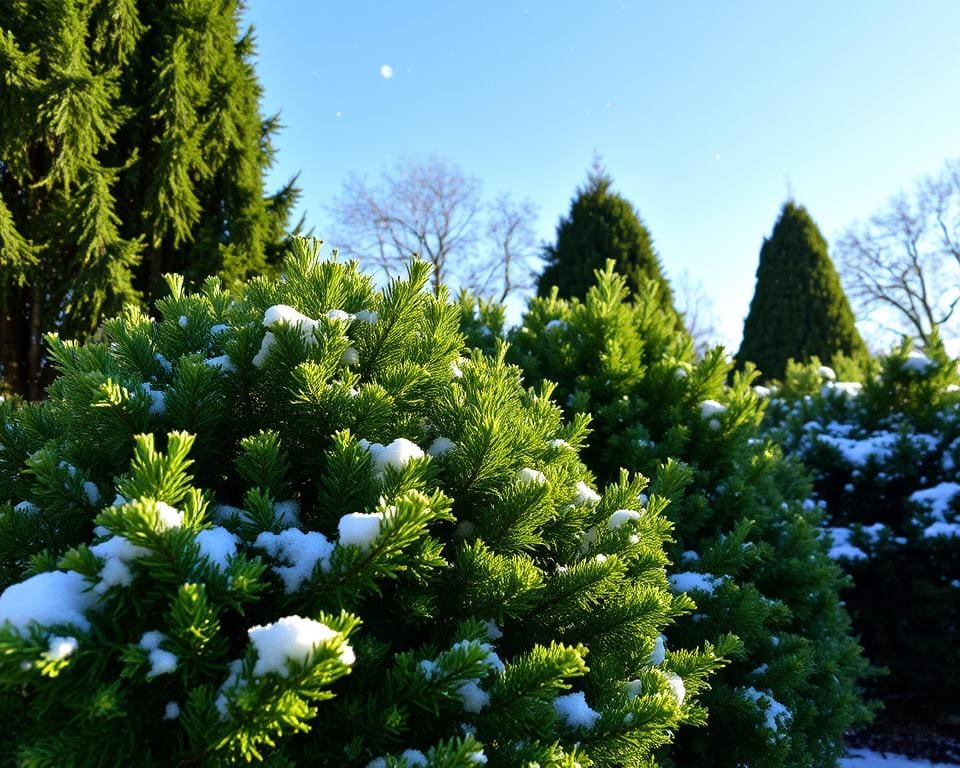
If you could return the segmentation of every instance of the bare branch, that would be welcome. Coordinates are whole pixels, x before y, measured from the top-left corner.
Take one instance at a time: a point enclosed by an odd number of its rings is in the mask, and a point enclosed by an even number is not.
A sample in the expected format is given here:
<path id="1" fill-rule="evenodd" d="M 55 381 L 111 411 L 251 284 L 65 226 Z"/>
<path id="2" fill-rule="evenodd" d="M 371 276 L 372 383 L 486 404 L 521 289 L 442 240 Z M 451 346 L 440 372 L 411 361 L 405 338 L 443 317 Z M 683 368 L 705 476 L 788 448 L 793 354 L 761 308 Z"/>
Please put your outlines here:
<path id="1" fill-rule="evenodd" d="M 695 279 L 685 270 L 680 276 L 674 287 L 674 298 L 675 304 L 694 343 L 694 349 L 698 357 L 702 357 L 705 353 L 718 344 L 719 336 L 719 321 L 715 312 L 714 302 L 706 292 L 702 282 Z"/>
<path id="2" fill-rule="evenodd" d="M 348 178 L 332 208 L 340 229 L 338 236 L 344 243 L 342 252 L 356 257 L 369 266 L 382 270 L 387 277 L 396 275 L 406 260 L 416 253 L 432 264 L 435 289 L 457 276 L 447 274 L 448 265 L 456 265 L 458 271 L 467 272 L 466 267 L 479 256 L 475 247 L 478 237 L 478 216 L 482 209 L 480 180 L 465 175 L 459 167 L 444 158 L 431 157 L 423 160 L 403 160 L 382 171 L 379 184 L 371 185 L 354 175 Z"/>
<path id="3" fill-rule="evenodd" d="M 836 245 L 840 264 L 851 297 L 865 315 L 880 326 L 885 324 L 876 318 L 881 315 L 900 332 L 916 337 L 926 343 L 936 328 L 944 335 L 956 335 L 958 329 L 947 327 L 960 303 L 960 163 L 948 163 L 939 175 L 921 180 L 912 195 L 899 195 L 893 199 L 865 225 L 854 225 L 845 232 Z"/>

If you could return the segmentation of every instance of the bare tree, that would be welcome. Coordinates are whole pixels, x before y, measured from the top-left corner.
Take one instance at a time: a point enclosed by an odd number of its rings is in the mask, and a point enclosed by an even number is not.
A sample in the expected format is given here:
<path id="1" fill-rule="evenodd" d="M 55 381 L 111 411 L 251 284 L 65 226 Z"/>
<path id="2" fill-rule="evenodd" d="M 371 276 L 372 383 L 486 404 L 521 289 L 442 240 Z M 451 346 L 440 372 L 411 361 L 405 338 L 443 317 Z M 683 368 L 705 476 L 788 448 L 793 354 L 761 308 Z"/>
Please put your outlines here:
<path id="1" fill-rule="evenodd" d="M 432 264 L 435 290 L 450 277 L 448 271 L 466 273 L 475 259 L 481 224 L 482 202 L 480 181 L 468 176 L 456 165 L 442 157 L 432 156 L 424 160 L 402 160 L 383 170 L 379 185 L 371 186 L 355 174 L 349 177 L 333 207 L 343 241 L 342 252 L 356 257 L 369 266 L 381 269 L 388 276 L 394 276 L 412 255 L 417 254 Z"/>
<path id="2" fill-rule="evenodd" d="M 893 199 L 865 225 L 854 225 L 840 238 L 837 247 L 841 268 L 851 296 L 865 314 L 882 329 L 912 336 L 927 344 L 935 328 L 949 336 L 952 329 L 948 326 L 960 301 L 960 162 L 949 162 L 939 174 L 919 181 L 912 195 L 901 194 Z"/>
<path id="3" fill-rule="evenodd" d="M 700 358 L 719 343 L 719 321 L 715 311 L 714 301 L 706 292 L 702 282 L 692 277 L 685 269 L 674 286 L 674 299 L 676 308 L 683 320 L 687 330 L 693 341 L 695 354 Z"/>
<path id="4" fill-rule="evenodd" d="M 483 199 L 481 181 L 466 174 L 458 165 L 443 157 L 433 156 L 423 159 L 404 159 L 384 168 L 378 184 L 372 185 L 356 175 L 349 176 L 331 210 L 338 224 L 341 251 L 392 278 L 414 253 L 432 263 L 434 290 L 447 283 L 502 301 L 513 292 L 530 286 L 532 261 L 537 251 L 533 229 L 537 209 L 530 201 L 515 201 L 505 194 L 488 203 Z"/>
<path id="5" fill-rule="evenodd" d="M 502 194 L 487 206 L 486 236 L 490 254 L 482 268 L 470 278 L 467 285 L 482 295 L 495 298 L 502 302 L 512 293 L 530 289 L 534 284 L 535 273 L 534 269 L 539 249 L 533 226 L 537 216 L 537 208 L 531 200 L 516 201 L 508 194 Z"/>

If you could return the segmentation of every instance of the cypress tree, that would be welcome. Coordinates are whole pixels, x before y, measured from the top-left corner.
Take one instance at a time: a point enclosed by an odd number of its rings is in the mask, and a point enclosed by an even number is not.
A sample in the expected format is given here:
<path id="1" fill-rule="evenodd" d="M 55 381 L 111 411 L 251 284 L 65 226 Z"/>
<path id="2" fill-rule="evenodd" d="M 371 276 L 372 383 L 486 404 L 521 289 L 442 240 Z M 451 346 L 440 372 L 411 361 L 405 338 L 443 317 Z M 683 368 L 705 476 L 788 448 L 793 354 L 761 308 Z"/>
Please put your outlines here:
<path id="1" fill-rule="evenodd" d="M 625 276 L 631 291 L 644 290 L 647 280 L 652 280 L 659 285 L 659 306 L 674 315 L 671 287 L 663 275 L 662 264 L 654 248 L 651 234 L 630 202 L 622 196 L 612 191 L 612 177 L 595 161 L 584 186 L 580 188 L 571 203 L 569 215 L 561 219 L 557 228 L 556 243 L 547 247 L 545 253 L 547 263 L 538 283 L 538 295 L 547 297 L 555 285 L 563 298 L 583 297 L 594 283 L 594 271 L 603 268 L 607 261 L 612 259 L 618 272 Z"/>
<path id="2" fill-rule="evenodd" d="M 814 356 L 829 361 L 839 354 L 857 358 L 867 353 L 865 345 L 855 325 L 852 311 L 829 255 L 826 241 L 805 208 L 789 200 L 784 206 L 770 237 L 765 239 L 760 252 L 755 291 L 744 326 L 742 343 L 736 357 L 737 368 L 743 369 L 748 360 L 756 365 L 766 379 L 783 378 L 788 359 L 804 360 Z"/>
<path id="3" fill-rule="evenodd" d="M 165 272 L 180 271 L 191 283 L 215 272 L 232 281 L 264 271 L 280 243 L 297 192 L 291 183 L 270 197 L 263 194 L 263 176 L 274 155 L 270 140 L 279 123 L 258 113 L 260 90 L 253 70 L 253 30 L 240 33 L 240 2 L 93 0 L 29 3 L 0 0 L 0 291 L 0 341 L 5 387 L 28 397 L 39 397 L 43 380 L 42 334 L 54 330 L 76 338 L 92 333 L 103 316 L 126 301 L 155 296 Z"/>

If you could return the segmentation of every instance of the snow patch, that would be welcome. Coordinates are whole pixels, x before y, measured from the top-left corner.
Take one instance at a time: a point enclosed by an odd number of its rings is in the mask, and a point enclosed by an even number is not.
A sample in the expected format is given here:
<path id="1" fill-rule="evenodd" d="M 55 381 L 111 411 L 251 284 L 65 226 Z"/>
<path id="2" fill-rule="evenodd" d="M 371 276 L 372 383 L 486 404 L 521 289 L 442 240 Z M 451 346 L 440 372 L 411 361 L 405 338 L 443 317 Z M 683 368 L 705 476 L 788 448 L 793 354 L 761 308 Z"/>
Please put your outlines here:
<path id="1" fill-rule="evenodd" d="M 229 559 L 235 555 L 237 551 L 238 537 L 225 528 L 219 526 L 200 531 L 195 537 L 195 541 L 199 548 L 201 556 L 205 558 L 213 565 L 218 568 L 223 569 L 228 566 Z"/>
<path id="2" fill-rule="evenodd" d="M 521 483 L 528 485 L 544 485 L 546 482 L 546 478 L 543 472 L 530 468 L 524 468 L 520 470 L 518 477 Z"/>
<path id="3" fill-rule="evenodd" d="M 557 714 L 565 723 L 568 727 L 577 728 L 592 729 L 600 718 L 600 713 L 594 710 L 588 705 L 583 692 L 576 692 L 556 697 L 554 704 L 554 708 Z"/>
<path id="4" fill-rule="evenodd" d="M 253 670 L 253 676 L 260 677 L 269 673 L 274 673 L 286 678 L 289 673 L 286 661 L 306 662 L 316 647 L 329 640 L 340 637 L 340 634 L 323 623 L 296 615 L 280 618 L 274 623 L 256 626 L 248 630 L 248 635 L 257 652 L 258 657 Z M 341 642 L 339 658 L 343 664 L 349 666 L 355 662 L 354 652 L 349 644 Z"/>
<path id="5" fill-rule="evenodd" d="M 600 494 L 591 488 L 583 481 L 578 481 L 576 485 L 576 495 L 574 500 L 576 504 L 583 504 L 594 505 L 600 502 L 601 498 Z"/>
<path id="6" fill-rule="evenodd" d="M 638 511 L 627 509 L 618 509 L 609 516 L 608 523 L 609 530 L 615 530 L 620 528 L 629 521 L 635 521 L 641 519 L 642 515 Z"/>
<path id="7" fill-rule="evenodd" d="M 388 467 L 401 471 L 411 460 L 425 457 L 423 450 L 413 442 L 405 438 L 398 438 L 388 444 L 371 443 L 363 438 L 357 442 L 362 448 L 370 453 L 374 470 L 378 475 L 382 475 L 386 472 Z"/>
<path id="8" fill-rule="evenodd" d="M 333 544 L 322 534 L 315 531 L 303 532 L 295 528 L 290 528 L 279 533 L 265 532 L 258 535 L 254 545 L 267 551 L 269 555 L 286 564 L 273 566 L 273 570 L 279 575 L 284 584 L 285 593 L 290 594 L 295 593 L 311 575 L 318 562 L 323 572 L 330 571 L 329 558 L 333 550 Z"/>
<path id="9" fill-rule="evenodd" d="M 675 591 L 680 592 L 700 591 L 711 595 L 719 585 L 723 583 L 723 577 L 718 577 L 711 574 L 707 574 L 691 572 L 681 572 L 669 576 L 669 581 L 671 586 Z"/>
<path id="10" fill-rule="evenodd" d="M 357 546 L 363 551 L 367 551 L 379 535 L 384 516 L 384 512 L 362 513 L 350 513 L 342 516 L 338 524 L 339 539 L 341 544 Z"/>
<path id="11" fill-rule="evenodd" d="M 72 655 L 77 649 L 79 645 L 77 639 L 71 636 L 50 636 L 48 643 L 48 650 L 44 653 L 44 657 L 51 661 L 57 661 L 65 659 Z"/>
<path id="12" fill-rule="evenodd" d="M 455 448 L 456 444 L 449 438 L 441 436 L 436 438 L 427 449 L 427 454 L 434 457 L 440 457 L 445 455 Z"/>

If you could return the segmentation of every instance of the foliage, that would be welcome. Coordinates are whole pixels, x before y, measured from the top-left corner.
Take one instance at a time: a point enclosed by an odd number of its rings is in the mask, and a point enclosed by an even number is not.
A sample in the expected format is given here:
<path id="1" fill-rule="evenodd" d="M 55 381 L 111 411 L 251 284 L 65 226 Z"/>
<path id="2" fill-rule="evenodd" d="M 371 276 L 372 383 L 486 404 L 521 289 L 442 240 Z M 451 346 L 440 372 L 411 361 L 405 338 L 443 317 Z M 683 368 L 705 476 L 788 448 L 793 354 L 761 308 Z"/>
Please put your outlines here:
<path id="1" fill-rule="evenodd" d="M 133 306 L 105 324 L 103 341 L 82 345 L 51 337 L 48 349 L 60 372 L 47 401 L 5 410 L 0 440 L 0 561 L 8 586 L 0 598 L 0 751 L 7 765 L 79 766 L 233 764 L 373 766 L 644 766 L 681 724 L 704 721 L 698 695 L 729 642 L 659 651 L 660 630 L 692 607 L 688 597 L 668 590 L 663 546 L 671 528 L 662 513 L 687 474 L 678 464 L 655 468 L 650 479 L 622 472 L 599 494 L 578 455 L 588 429 L 586 415 L 565 422 L 548 385 L 526 390 L 502 350 L 463 358 L 457 307 L 426 289 L 430 268 L 418 261 L 380 293 L 352 264 L 318 258 L 318 244 L 296 239 L 279 281 L 257 278 L 233 297 L 212 278 L 194 295 L 176 277 L 155 321 Z M 72 611 L 57 617 L 18 597 L 53 581 L 74 589 L 53 602 Z"/>
<path id="2" fill-rule="evenodd" d="M 953 692 L 960 683 L 960 651 L 955 640 L 960 614 L 960 487 L 957 483 L 957 468 L 960 464 L 960 386 L 956 362 L 949 359 L 934 336 L 934 343 L 922 352 L 905 343 L 874 365 L 859 382 L 814 363 L 789 365 L 784 383 L 775 389 L 764 423 L 786 452 L 803 460 L 814 473 L 815 500 L 826 509 L 830 553 L 853 576 L 853 585 L 843 593 L 870 659 L 891 671 L 876 682 L 875 689 L 893 719 L 912 725 L 948 724 L 960 714 Z"/>
<path id="3" fill-rule="evenodd" d="M 626 277 L 628 286 L 635 291 L 640 290 L 651 280 L 658 285 L 657 299 L 661 310 L 675 316 L 671 289 L 663 274 L 663 267 L 653 245 L 652 236 L 629 201 L 612 190 L 613 180 L 596 161 L 584 186 L 579 189 L 571 203 L 569 215 L 561 219 L 557 228 L 556 243 L 547 247 L 545 252 L 546 264 L 538 282 L 538 295 L 548 297 L 555 286 L 560 297 L 583 297 L 593 284 L 595 270 L 602 269 L 607 260 L 613 260 L 618 271 Z"/>
<path id="4" fill-rule="evenodd" d="M 623 467 L 649 475 L 668 467 L 679 482 L 669 487 L 653 482 L 653 490 L 672 499 L 666 513 L 674 524 L 674 540 L 669 547 L 671 585 L 677 591 L 688 589 L 698 608 L 667 633 L 670 648 L 691 648 L 729 633 L 738 636 L 739 650 L 704 697 L 710 714 L 707 728 L 682 732 L 665 757 L 679 765 L 740 766 L 834 766 L 843 749 L 843 732 L 867 716 L 857 684 L 867 668 L 837 595 L 843 579 L 819 538 L 820 510 L 805 504 L 809 489 L 804 473 L 758 431 L 764 405 L 750 386 L 752 370 L 733 376 L 732 386 L 725 386 L 730 370 L 722 349 L 714 349 L 695 363 L 691 341 L 661 309 L 653 282 L 634 294 L 610 262 L 583 300 L 563 300 L 555 293 L 532 302 L 520 328 L 510 333 L 511 358 L 521 366 L 527 383 L 556 382 L 556 396 L 571 418 L 590 411 L 594 430 L 582 454 L 587 465 L 602 481 L 616 478 Z M 482 348 L 493 344 L 500 324 L 489 307 L 482 307 L 469 329 L 471 341 Z"/>
<path id="5" fill-rule="evenodd" d="M 754 363 L 765 379 L 782 379 L 788 359 L 805 360 L 813 356 L 829 361 L 836 355 L 863 356 L 866 348 L 856 328 L 853 315 L 827 251 L 827 244 L 807 210 L 789 200 L 783 207 L 770 237 L 765 239 L 761 250 L 754 295 L 745 321 L 741 346 L 736 356 L 737 368 L 743 370 L 748 362 Z"/>
<path id="6" fill-rule="evenodd" d="M 214 272 L 233 282 L 265 271 L 285 235 L 286 220 L 298 193 L 290 183 L 271 197 L 263 195 L 263 177 L 274 156 L 271 138 L 279 126 L 276 118 L 262 118 L 258 111 L 260 91 L 254 71 L 252 30 L 241 32 L 238 2 L 93 0 L 31 3 L 0 1 L 0 56 L 4 81 L 0 93 L 0 345 L 6 387 L 34 398 L 41 394 L 42 334 L 53 330 L 72 338 L 92 334 L 104 315 L 117 311 L 123 303 L 159 295 L 165 271 L 180 271 L 192 285 Z"/>

